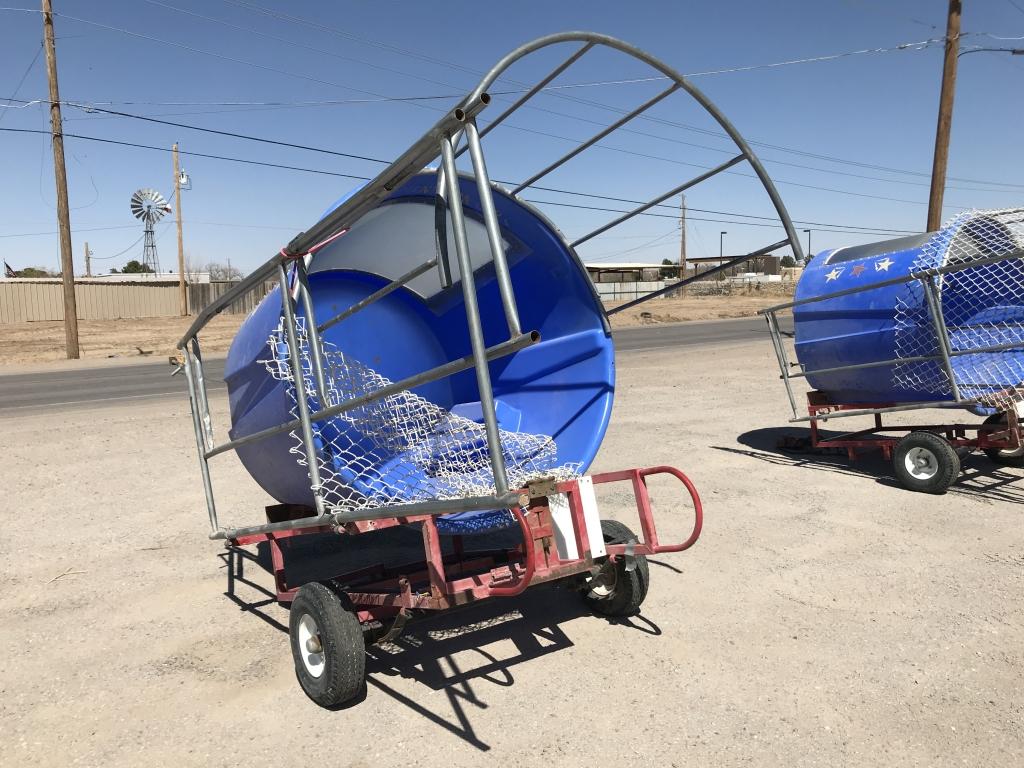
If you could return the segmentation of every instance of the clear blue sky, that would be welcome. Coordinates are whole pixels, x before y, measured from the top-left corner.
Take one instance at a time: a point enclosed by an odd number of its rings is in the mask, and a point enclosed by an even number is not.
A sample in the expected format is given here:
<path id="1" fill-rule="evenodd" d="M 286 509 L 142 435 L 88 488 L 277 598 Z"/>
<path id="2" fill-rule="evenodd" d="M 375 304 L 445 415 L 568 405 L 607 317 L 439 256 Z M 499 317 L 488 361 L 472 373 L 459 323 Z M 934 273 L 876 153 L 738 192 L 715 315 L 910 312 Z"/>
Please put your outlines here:
<path id="1" fill-rule="evenodd" d="M 687 74 L 918 42 L 944 35 L 946 0 L 812 0 L 626 3 L 584 0 L 540 3 L 288 2 L 281 0 L 112 0 L 106 3 L 54 0 L 62 99 L 112 104 L 113 109 L 390 160 L 399 153 L 506 51 L 539 35 L 573 28 L 604 32 L 641 46 Z M 693 77 L 749 140 L 923 175 L 898 174 L 756 146 L 795 220 L 916 231 L 924 227 L 942 57 L 942 47 L 851 56 L 829 61 Z M 185 156 L 194 187 L 183 194 L 186 250 L 194 263 L 227 260 L 245 270 L 261 263 L 357 181 Z M 1024 203 L 1024 56 L 979 52 L 961 59 L 949 175 L 983 183 L 948 182 L 945 217 L 965 207 L 1000 207 Z M 84 272 L 83 243 L 88 240 L 100 272 L 141 255 L 141 243 L 112 260 L 142 233 L 129 211 L 129 196 L 139 186 L 171 192 L 170 154 L 70 139 L 66 141 L 76 272 Z M 644 121 L 633 126 L 645 135 L 620 134 L 545 180 L 544 185 L 635 199 L 650 198 L 728 157 L 725 139 L 664 122 Z M 55 218 L 52 156 L 47 135 L 0 131 L 0 251 L 13 267 L 59 265 L 57 236 Z M 65 108 L 65 132 L 165 147 L 178 140 L 183 150 L 370 176 L 380 165 Z M 584 139 L 617 115 L 546 94 L 536 104 L 545 109 L 520 112 L 513 125 L 549 135 L 504 128 L 487 140 L 492 177 L 520 181 L 572 146 L 563 137 Z M 766 216 L 773 211 L 754 179 L 724 175 L 690 194 L 689 255 L 717 255 L 722 229 L 727 253 L 779 240 L 779 230 L 744 225 L 739 217 L 697 212 L 693 208 Z M 0 96 L 32 100 L 46 97 L 45 65 L 41 55 L 14 92 L 40 47 L 40 14 L 0 11 Z M 584 259 L 643 261 L 679 257 L 678 229 L 672 218 L 642 218 L 582 248 Z M 964 0 L 963 32 L 1024 37 L 1024 0 Z M 635 78 L 650 72 L 620 57 L 602 54 L 566 74 L 561 83 Z M 638 104 L 663 87 L 662 83 L 593 86 L 568 93 L 622 109 Z M 581 234 L 616 214 L 541 205 L 569 236 Z M 374 99 L 370 96 L 453 96 L 429 101 L 244 108 L 208 102 L 283 102 Z M 675 95 L 651 115 L 701 129 L 715 128 L 695 104 Z M 46 129 L 48 112 L 40 105 L 0 110 L 0 128 Z M 817 225 L 813 228 L 813 250 L 880 239 L 879 235 L 819 231 Z M 539 54 L 510 74 L 522 82 L 549 70 L 568 50 Z M 173 268 L 176 254 L 172 224 L 162 222 L 158 228 L 161 263 Z M 1020 47 L 1024 44 L 977 34 L 964 37 L 963 46 Z M 596 204 L 591 200 L 535 191 L 528 199 Z M 303 24 L 261 13 L 254 6 L 281 11 L 312 23 Z M 175 46 L 126 34 L 124 30 L 179 44 Z M 205 102 L 188 107 L 152 102 Z M 182 11 L 222 20 L 235 28 Z M 9 3 L 35 9 L 27 0 Z"/>

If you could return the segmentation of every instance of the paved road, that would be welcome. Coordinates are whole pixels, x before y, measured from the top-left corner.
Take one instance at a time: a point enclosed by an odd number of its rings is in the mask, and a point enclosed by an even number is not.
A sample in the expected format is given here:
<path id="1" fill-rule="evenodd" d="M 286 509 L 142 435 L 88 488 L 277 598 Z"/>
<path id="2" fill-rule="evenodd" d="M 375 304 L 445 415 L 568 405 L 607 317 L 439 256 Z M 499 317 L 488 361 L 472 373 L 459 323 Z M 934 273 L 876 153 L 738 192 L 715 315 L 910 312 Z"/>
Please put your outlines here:
<path id="1" fill-rule="evenodd" d="M 174 395 L 184 398 L 186 386 L 183 376 L 171 377 L 168 363 L 151 363 L 76 370 L 65 369 L 43 372 L 0 375 L 0 414 L 40 408 L 60 409 L 83 404 L 152 399 Z M 626 352 L 668 348 L 677 348 L 760 339 L 768 344 L 766 327 L 763 318 L 758 317 L 730 320 L 653 326 L 620 330 L 615 333 L 617 352 Z M 210 393 L 224 389 L 223 377 L 224 359 L 208 359 L 206 365 Z"/>

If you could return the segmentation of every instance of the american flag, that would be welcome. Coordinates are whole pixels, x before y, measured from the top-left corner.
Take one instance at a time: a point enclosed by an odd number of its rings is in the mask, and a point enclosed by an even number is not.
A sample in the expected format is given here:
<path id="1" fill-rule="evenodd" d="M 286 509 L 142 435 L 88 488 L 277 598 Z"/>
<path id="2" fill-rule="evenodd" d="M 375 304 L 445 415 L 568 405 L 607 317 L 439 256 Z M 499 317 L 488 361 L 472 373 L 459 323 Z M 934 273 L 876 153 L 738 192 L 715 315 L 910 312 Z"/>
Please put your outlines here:
<path id="1" fill-rule="evenodd" d="M 17 274 L 13 268 L 5 261 L 4 262 L 5 277 L 17 277 Z"/>

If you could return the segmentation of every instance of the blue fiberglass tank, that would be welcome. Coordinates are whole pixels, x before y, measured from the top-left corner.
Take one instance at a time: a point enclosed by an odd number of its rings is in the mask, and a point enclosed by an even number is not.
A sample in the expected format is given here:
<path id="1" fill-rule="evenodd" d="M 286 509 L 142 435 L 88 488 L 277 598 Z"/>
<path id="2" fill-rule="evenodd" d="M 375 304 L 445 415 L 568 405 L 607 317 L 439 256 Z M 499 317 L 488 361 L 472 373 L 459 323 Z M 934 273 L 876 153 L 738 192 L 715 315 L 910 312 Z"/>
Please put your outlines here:
<path id="1" fill-rule="evenodd" d="M 495 187 L 494 199 L 523 332 L 539 331 L 541 342 L 489 363 L 500 428 L 507 431 L 553 437 L 559 465 L 578 465 L 583 472 L 595 457 L 610 418 L 614 389 L 614 350 L 604 310 L 580 261 L 559 232 L 539 213 Z M 452 285 L 443 287 L 436 267 L 327 330 L 322 337 L 348 359 L 394 382 L 472 353 L 450 220 L 448 230 Z M 411 179 L 339 238 L 316 253 L 309 266 L 309 279 L 318 324 L 328 319 L 435 256 L 435 173 L 426 172 Z M 228 353 L 225 376 L 229 391 L 233 440 L 290 419 L 294 401 L 289 394 L 290 383 L 277 379 L 267 369 L 268 343 L 278 329 L 282 314 L 280 293 L 275 288 L 244 322 Z M 245 468 L 269 494 L 282 503 L 313 505 L 307 470 L 296 461 L 294 436 L 285 433 L 236 449 Z M 488 347 L 507 340 L 508 334 L 474 179 L 459 179 L 484 335 Z M 481 422 L 476 376 L 472 368 L 414 389 L 414 394 L 445 410 Z M 359 492 L 370 493 L 360 473 L 373 475 L 376 484 L 387 484 L 391 463 L 384 459 L 372 467 L 337 473 Z M 364 437 L 340 421 L 332 427 L 344 431 L 357 448 Z"/>
<path id="2" fill-rule="evenodd" d="M 799 363 L 807 371 L 940 354 L 922 283 L 914 280 L 794 307 L 795 346 Z M 805 268 L 798 283 L 795 297 L 797 301 L 863 286 L 933 268 L 1007 254 L 1020 247 L 1019 237 L 997 217 L 982 214 L 963 214 L 940 231 L 877 243 L 821 252 Z M 1003 342 L 1024 341 L 1024 269 L 1019 259 L 946 274 L 939 282 L 941 313 L 954 351 L 972 350 Z M 910 362 L 808 375 L 808 383 L 838 403 L 877 404 L 948 401 L 952 398 L 948 379 L 939 362 Z M 953 374 L 965 398 L 991 399 L 997 393 L 1019 387 L 1024 380 L 1024 351 L 1013 349 L 952 357 Z"/>

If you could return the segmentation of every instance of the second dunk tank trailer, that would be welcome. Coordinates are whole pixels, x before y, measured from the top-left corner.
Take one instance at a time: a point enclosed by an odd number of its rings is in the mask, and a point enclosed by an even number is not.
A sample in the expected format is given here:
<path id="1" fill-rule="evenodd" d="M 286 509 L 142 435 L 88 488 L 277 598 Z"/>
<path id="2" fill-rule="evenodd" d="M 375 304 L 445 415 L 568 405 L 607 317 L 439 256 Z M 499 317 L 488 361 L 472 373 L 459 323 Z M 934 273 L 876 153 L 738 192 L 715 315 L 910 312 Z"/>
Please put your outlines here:
<path id="1" fill-rule="evenodd" d="M 1024 430 L 1021 419 L 1024 402 L 1024 207 L 989 211 L 968 211 L 955 216 L 939 231 L 872 244 L 822 251 L 810 261 L 799 281 L 794 301 L 764 310 L 793 412 L 793 422 L 810 422 L 810 448 L 846 450 L 852 460 L 861 450 L 880 450 L 892 463 L 897 480 L 910 490 L 942 494 L 959 478 L 961 457 L 978 449 L 997 465 L 1024 467 Z M 911 416 L 923 409 L 967 410 L 985 419 L 980 423 L 884 424 L 883 417 L 897 413 Z M 818 427 L 831 419 L 871 415 L 873 426 L 839 435 L 824 436 Z M 792 365 L 778 325 L 777 312 L 792 309 L 797 366 Z M 804 378 L 813 389 L 807 396 L 807 416 L 799 415 L 791 381 Z M 800 448 L 788 440 L 782 447 Z"/>
<path id="2" fill-rule="evenodd" d="M 608 36 L 573 32 L 543 37 L 510 53 L 493 67 L 474 90 L 377 177 L 340 202 L 227 294 L 203 311 L 181 341 L 212 537 L 234 548 L 255 544 L 269 548 L 279 601 L 290 604 L 290 637 L 297 679 L 310 698 L 327 707 L 355 698 L 364 687 L 365 643 L 391 640 L 415 617 L 491 598 L 517 595 L 533 585 L 554 581 L 577 591 L 596 612 L 616 617 L 637 611 L 648 590 L 648 555 L 686 550 L 699 537 L 703 513 L 697 491 L 681 470 L 665 465 L 587 475 L 608 426 L 615 389 L 613 342 L 605 312 L 574 248 L 716 175 L 745 162 L 763 186 L 780 218 L 784 239 L 722 265 L 721 269 L 785 246 L 803 257 L 791 220 L 763 166 L 730 122 L 684 76 L 642 51 Z M 709 113 L 736 148 L 732 158 L 628 211 L 571 242 L 520 195 L 550 173 L 673 94 L 687 94 Z M 511 189 L 489 180 L 481 141 L 578 60 L 595 50 L 643 63 L 665 82 L 664 90 Z M 227 357 L 226 374 L 232 423 L 228 441 L 215 441 L 198 336 L 210 318 L 270 278 L 279 283 L 242 325 Z M 227 527 L 218 520 L 209 460 L 234 450 L 249 473 L 278 503 L 266 508 L 265 523 Z M 494 81 L 523 57 L 554 46 L 571 47 L 568 58 L 480 128 Z M 660 542 L 646 482 L 656 474 L 678 479 L 694 522 L 687 539 L 670 545 Z M 594 487 L 610 482 L 628 486 L 636 502 L 640 537 L 621 522 L 600 517 Z M 396 562 L 388 534 L 411 533 L 422 543 L 414 561 Z M 320 573 L 298 575 L 297 560 L 310 551 Z M 324 547 L 303 547 L 316 537 L 337 544 L 327 558 Z"/>

